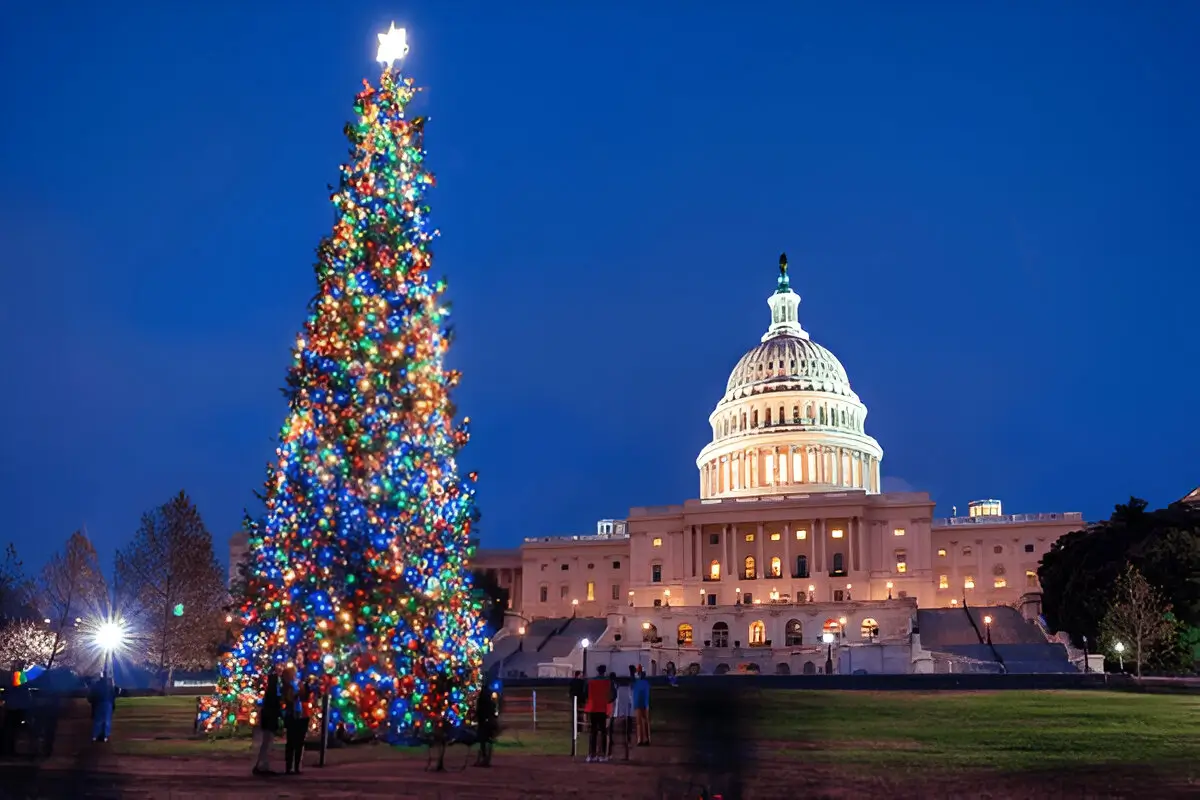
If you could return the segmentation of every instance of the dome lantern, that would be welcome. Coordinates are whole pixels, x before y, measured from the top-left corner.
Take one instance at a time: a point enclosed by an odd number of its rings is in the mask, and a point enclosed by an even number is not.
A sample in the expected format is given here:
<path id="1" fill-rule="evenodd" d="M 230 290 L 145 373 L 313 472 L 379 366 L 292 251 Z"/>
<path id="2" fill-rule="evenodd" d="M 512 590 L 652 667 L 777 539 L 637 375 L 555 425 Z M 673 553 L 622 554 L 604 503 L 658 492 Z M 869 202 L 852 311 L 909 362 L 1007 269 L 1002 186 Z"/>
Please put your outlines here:
<path id="1" fill-rule="evenodd" d="M 772 313 L 772 322 L 766 333 L 762 337 L 760 341 L 764 342 L 773 337 L 786 335 L 808 340 L 809 335 L 801 326 L 798 320 L 798 309 L 801 299 L 790 287 L 787 256 L 784 252 L 779 258 L 779 276 L 775 293 L 770 296 L 767 301 Z"/>

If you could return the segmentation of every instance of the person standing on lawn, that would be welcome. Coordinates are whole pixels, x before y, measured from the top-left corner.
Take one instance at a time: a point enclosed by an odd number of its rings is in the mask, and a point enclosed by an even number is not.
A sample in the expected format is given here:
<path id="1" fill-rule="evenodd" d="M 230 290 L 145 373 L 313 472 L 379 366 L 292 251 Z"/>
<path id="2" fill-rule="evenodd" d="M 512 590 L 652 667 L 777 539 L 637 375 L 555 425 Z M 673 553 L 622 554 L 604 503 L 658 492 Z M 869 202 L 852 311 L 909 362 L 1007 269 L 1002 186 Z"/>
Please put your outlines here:
<path id="1" fill-rule="evenodd" d="M 262 703 L 259 710 L 258 724 L 255 731 L 257 743 L 255 764 L 252 771 L 253 775 L 271 775 L 276 774 L 269 768 L 269 754 L 280 725 L 281 703 L 278 667 L 273 667 L 269 673 L 266 681 Z"/>
<path id="2" fill-rule="evenodd" d="M 637 746 L 648 746 L 650 742 L 650 722 L 649 718 L 650 696 L 650 684 L 640 664 L 637 669 L 637 675 L 633 683 L 632 691 L 634 712 L 636 717 L 637 741 Z"/>
<path id="3" fill-rule="evenodd" d="M 633 668 L 631 665 L 629 678 L 618 679 L 615 670 L 612 675 L 615 699 L 613 704 L 612 723 L 609 733 L 608 756 L 612 757 L 618 735 L 623 739 L 625 748 L 624 755 L 625 760 L 629 760 L 629 751 L 634 712 L 633 710 L 632 685 L 634 678 Z"/>
<path id="4" fill-rule="evenodd" d="M 89 701 L 91 705 L 93 727 L 92 728 L 93 741 L 102 743 L 108 741 L 111 735 L 112 718 L 115 707 L 115 701 L 118 691 L 111 676 L 101 676 L 92 683 L 89 694 Z"/>
<path id="5" fill-rule="evenodd" d="M 295 669 L 290 667 L 285 673 L 283 684 L 283 705 L 285 736 L 285 774 L 300 774 L 305 741 L 309 726 L 311 710 L 311 691 L 308 681 L 297 681 Z"/>
<path id="6" fill-rule="evenodd" d="M 609 705 L 614 699 L 612 685 L 606 674 L 606 665 L 598 665 L 597 676 L 588 682 L 587 687 L 586 709 L 589 722 L 589 754 L 586 760 L 590 762 L 607 762 L 607 736 Z"/>

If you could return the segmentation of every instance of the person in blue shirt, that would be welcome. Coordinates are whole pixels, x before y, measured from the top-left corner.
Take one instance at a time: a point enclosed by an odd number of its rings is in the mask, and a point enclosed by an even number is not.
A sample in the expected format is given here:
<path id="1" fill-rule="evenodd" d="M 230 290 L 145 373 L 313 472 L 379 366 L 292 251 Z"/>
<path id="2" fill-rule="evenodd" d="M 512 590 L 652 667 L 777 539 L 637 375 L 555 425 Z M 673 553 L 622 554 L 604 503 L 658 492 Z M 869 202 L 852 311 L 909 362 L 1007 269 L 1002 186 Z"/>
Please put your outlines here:
<path id="1" fill-rule="evenodd" d="M 649 717 L 650 697 L 650 684 L 642 668 L 638 665 L 633 682 L 633 703 L 636 721 L 637 741 L 637 746 L 648 746 L 650 742 L 650 721 Z M 634 670 L 634 666 L 630 666 L 631 674 Z"/>

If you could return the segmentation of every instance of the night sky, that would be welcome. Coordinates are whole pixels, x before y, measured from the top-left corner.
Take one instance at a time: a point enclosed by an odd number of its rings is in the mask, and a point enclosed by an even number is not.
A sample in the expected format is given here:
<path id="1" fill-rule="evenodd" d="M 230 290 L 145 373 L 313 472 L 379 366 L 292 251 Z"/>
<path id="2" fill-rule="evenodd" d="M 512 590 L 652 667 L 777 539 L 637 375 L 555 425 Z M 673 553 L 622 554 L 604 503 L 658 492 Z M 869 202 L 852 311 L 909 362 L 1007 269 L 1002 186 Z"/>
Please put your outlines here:
<path id="1" fill-rule="evenodd" d="M 800 2 L 438 2 L 201 3 L 22 3 L 9 6 L 0 33 L 0 240 L 2 244 L 0 542 L 12 538 L 33 568 L 85 521 L 105 560 L 135 531 L 140 514 L 184 487 L 197 502 L 225 558 L 225 542 L 261 484 L 286 407 L 279 391 L 314 283 L 312 251 L 333 224 L 327 189 L 348 149 L 341 132 L 363 77 L 376 80 L 375 34 L 393 20 L 409 29 L 408 71 L 422 86 L 439 240 L 434 272 L 448 275 L 458 337 L 451 362 L 466 374 L 457 402 L 475 425 L 459 466 L 479 470 L 483 543 L 512 546 L 523 536 L 592 531 L 596 519 L 697 496 L 696 454 L 708 439 L 708 416 L 734 363 L 765 331 L 779 251 L 789 252 L 804 326 L 845 364 L 884 451 L 885 487 L 929 490 L 943 515 L 977 497 L 1000 497 L 1007 512 L 1078 511 L 1096 519 L 1133 493 L 1163 505 L 1200 484 L 1196 309 L 1200 255 L 1199 3 L 999 3 L 989 12 L 952 3 L 857 3 L 842 12 Z"/>

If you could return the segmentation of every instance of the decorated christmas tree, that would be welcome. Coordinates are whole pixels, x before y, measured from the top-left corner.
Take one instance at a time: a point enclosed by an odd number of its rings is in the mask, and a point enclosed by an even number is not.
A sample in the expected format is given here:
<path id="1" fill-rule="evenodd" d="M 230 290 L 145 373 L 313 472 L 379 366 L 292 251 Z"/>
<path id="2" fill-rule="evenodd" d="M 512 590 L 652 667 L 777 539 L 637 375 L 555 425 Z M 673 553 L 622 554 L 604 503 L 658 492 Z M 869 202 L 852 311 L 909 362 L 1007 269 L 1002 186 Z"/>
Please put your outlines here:
<path id="1" fill-rule="evenodd" d="M 477 517 L 473 496 L 474 475 L 460 478 L 455 455 L 467 441 L 466 420 L 458 426 L 449 393 L 461 377 L 443 364 L 450 340 L 444 281 L 430 277 L 432 230 L 425 195 L 435 181 L 425 165 L 424 118 L 405 115 L 418 89 L 393 66 L 407 51 L 404 30 L 393 27 L 380 37 L 379 59 L 384 65 L 377 89 L 366 81 L 354 104 L 357 118 L 344 129 L 353 149 L 332 199 L 336 219 L 332 234 L 318 246 L 317 289 L 303 333 L 297 338 L 288 379 L 289 410 L 263 496 L 266 510 L 261 520 L 247 522 L 250 549 L 243 606 L 232 618 L 236 641 L 222 660 L 218 689 L 206 712 L 208 729 L 231 722 L 259 699 L 266 671 L 295 668 L 299 677 L 316 681 L 331 699 L 330 728 L 341 725 L 353 735 L 377 734 L 394 741 L 414 741 L 466 721 L 480 685 L 482 657 L 486 648 L 480 603 L 472 591 L 467 566 L 470 527 Z"/>

